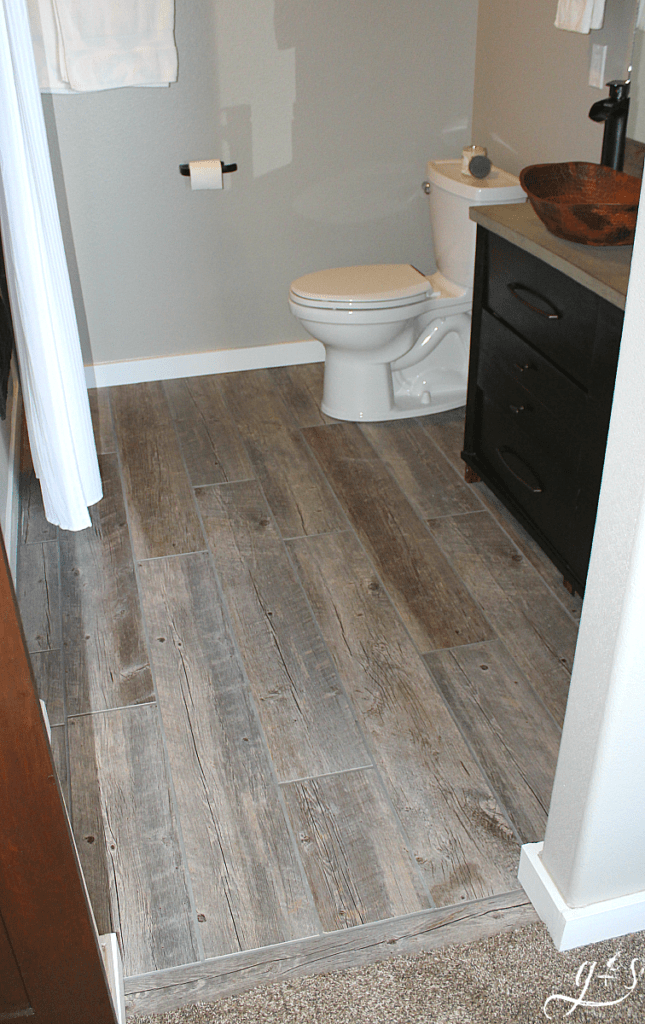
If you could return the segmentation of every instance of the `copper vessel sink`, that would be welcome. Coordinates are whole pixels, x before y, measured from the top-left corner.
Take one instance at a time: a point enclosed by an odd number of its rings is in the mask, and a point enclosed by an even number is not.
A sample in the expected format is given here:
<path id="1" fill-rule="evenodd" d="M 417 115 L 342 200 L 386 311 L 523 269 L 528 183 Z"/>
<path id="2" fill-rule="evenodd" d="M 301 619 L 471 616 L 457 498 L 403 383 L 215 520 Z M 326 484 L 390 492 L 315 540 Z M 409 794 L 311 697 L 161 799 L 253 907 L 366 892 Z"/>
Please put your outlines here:
<path id="1" fill-rule="evenodd" d="M 563 239 L 587 245 L 605 246 L 626 245 L 633 243 L 641 185 L 641 179 L 602 165 L 583 162 L 568 162 L 528 166 L 520 172 L 520 182 L 534 211 L 550 232 Z"/>

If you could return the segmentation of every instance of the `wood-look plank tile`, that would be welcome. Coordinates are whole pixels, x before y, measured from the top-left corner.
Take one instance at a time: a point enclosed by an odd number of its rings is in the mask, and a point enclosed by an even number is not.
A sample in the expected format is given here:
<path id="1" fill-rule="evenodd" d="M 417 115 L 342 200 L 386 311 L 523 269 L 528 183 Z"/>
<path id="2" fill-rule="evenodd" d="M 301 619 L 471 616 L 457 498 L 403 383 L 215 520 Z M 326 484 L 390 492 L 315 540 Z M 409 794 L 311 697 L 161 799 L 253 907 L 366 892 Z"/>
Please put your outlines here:
<path id="1" fill-rule="evenodd" d="M 434 536 L 468 586 L 512 656 L 559 725 L 563 721 L 577 636 L 576 624 L 552 594 L 527 560 L 523 557 L 489 513 L 484 511 L 460 516 L 431 520 L 429 526 Z"/>
<path id="2" fill-rule="evenodd" d="M 315 534 L 345 528 L 346 522 L 320 469 L 304 441 L 288 408 L 271 379 L 267 370 L 222 375 L 221 381 L 227 403 L 236 420 L 265 495 L 283 537 Z"/>
<path id="3" fill-rule="evenodd" d="M 126 503 L 129 514 L 133 548 L 136 558 L 145 558 L 203 550 L 204 542 L 189 483 L 162 386 L 159 382 L 111 387 L 110 393 L 123 475 Z"/>
<path id="4" fill-rule="evenodd" d="M 577 594 L 570 594 L 563 585 L 563 574 L 553 563 L 537 543 L 482 481 L 470 485 L 478 494 L 485 507 L 491 512 L 501 527 L 542 578 L 555 597 L 575 620 L 579 622 L 582 610 L 583 599 Z"/>
<path id="5" fill-rule="evenodd" d="M 256 481 L 199 489 L 196 493 L 208 541 L 221 581 L 236 637 L 278 776 L 282 782 L 371 764 L 333 665 Z"/>
<path id="6" fill-rule="evenodd" d="M 294 830 L 298 837 L 302 860 L 324 930 L 330 931 L 416 912 L 430 905 L 394 816 L 380 788 L 374 769 L 294 782 L 282 787 Z"/>
<path id="7" fill-rule="evenodd" d="M 164 389 L 175 425 L 191 482 L 194 486 L 247 479 L 254 476 L 253 468 L 234 421 L 222 396 L 218 376 L 202 376 L 165 382 Z"/>
<path id="8" fill-rule="evenodd" d="M 24 544 L 39 543 L 58 539 L 58 528 L 46 520 L 40 484 L 33 470 L 21 472 L 19 483 L 19 526 L 18 533 L 20 542 Z"/>
<path id="9" fill-rule="evenodd" d="M 116 437 L 113 424 L 109 389 L 105 388 L 88 389 L 88 396 L 96 446 L 99 454 L 113 453 L 117 451 Z"/>
<path id="10" fill-rule="evenodd" d="M 427 665 L 468 742 L 478 759 L 523 843 L 540 841 L 544 835 L 560 740 L 560 730 L 545 711 L 543 705 L 501 641 L 424 655 Z"/>
<path id="11" fill-rule="evenodd" d="M 272 368 L 268 372 L 299 428 L 335 422 L 321 411 L 324 371 L 324 362 Z"/>
<path id="12" fill-rule="evenodd" d="M 361 424 L 361 430 L 373 446 L 379 457 L 386 463 L 405 495 L 422 517 L 429 518 L 481 509 L 481 504 L 476 493 L 461 479 L 418 422 L 411 420 L 400 420 L 386 423 Z"/>
<path id="13" fill-rule="evenodd" d="M 140 567 L 144 612 L 147 622 L 160 707 L 204 951 L 207 958 L 317 933 L 319 926 L 291 837 L 245 680 L 222 607 L 218 585 L 207 553 L 143 562 Z"/>
<path id="14" fill-rule="evenodd" d="M 355 424 L 338 424 L 330 426 L 307 428 L 304 433 L 350 521 L 367 550 L 397 609 L 420 650 L 424 651 L 496 638 L 495 633 L 417 514 Z"/>
<path id="15" fill-rule="evenodd" d="M 63 661 L 63 655 L 61 650 L 45 651 L 30 654 L 30 660 L 39 697 L 45 702 L 51 726 L 63 725 L 65 721 L 65 687 Z"/>
<path id="16" fill-rule="evenodd" d="M 461 452 L 464 446 L 465 412 L 465 406 L 456 409 L 420 418 L 419 422 L 428 435 L 446 456 L 462 479 L 466 465 L 461 458 Z"/>
<path id="17" fill-rule="evenodd" d="M 348 533 L 290 541 L 289 548 L 317 620 L 338 669 L 409 844 L 433 898 L 438 905 L 487 896 L 513 886 L 517 868 L 518 844 L 477 765 L 356 538 Z"/>
<path id="18" fill-rule="evenodd" d="M 577 595 L 569 595 L 562 585 L 562 574 L 554 565 L 540 547 L 483 482 L 467 485 L 476 493 L 483 504 L 494 516 L 501 526 L 542 577 L 557 598 L 575 619 L 579 620 L 582 607 L 582 599 Z M 459 409 L 423 418 L 419 421 L 427 434 L 448 458 L 460 480 L 464 479 L 465 465 L 460 454 L 463 448 L 464 436 L 464 409 Z"/>
<path id="19" fill-rule="evenodd" d="M 42 543 L 21 544 L 18 552 L 17 597 L 28 653 L 61 648 L 61 631 L 59 569 L 59 549 L 57 540 L 50 540 Z"/>
<path id="20" fill-rule="evenodd" d="M 99 933 L 116 932 L 120 938 L 125 975 L 135 975 L 201 959 L 184 867 L 163 750 L 157 706 L 143 706 L 71 718 L 67 724 L 70 750 L 73 830 Z"/>
<path id="21" fill-rule="evenodd" d="M 147 702 L 154 699 L 154 691 L 141 615 L 134 565 L 116 455 L 100 456 L 104 498 L 90 509 L 91 528 L 79 532 L 61 531 L 61 586 L 65 640 L 65 665 L 67 708 L 70 715 Z"/>

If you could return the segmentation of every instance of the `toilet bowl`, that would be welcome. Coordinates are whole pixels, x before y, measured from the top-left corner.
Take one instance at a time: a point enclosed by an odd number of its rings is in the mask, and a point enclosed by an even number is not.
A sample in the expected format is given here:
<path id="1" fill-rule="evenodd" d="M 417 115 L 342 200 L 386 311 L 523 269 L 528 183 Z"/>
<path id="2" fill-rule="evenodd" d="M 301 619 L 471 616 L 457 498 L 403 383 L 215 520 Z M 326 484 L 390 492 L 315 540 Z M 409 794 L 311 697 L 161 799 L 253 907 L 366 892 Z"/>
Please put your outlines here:
<path id="1" fill-rule="evenodd" d="M 426 276 L 409 264 L 383 264 L 336 268 L 308 274 L 293 281 L 289 294 L 290 310 L 312 337 L 325 345 L 325 363 L 322 411 L 335 419 L 354 421 L 375 421 L 431 414 L 465 405 L 470 337 L 470 322 L 476 227 L 468 217 L 469 206 L 526 201 L 518 179 L 494 166 L 486 180 L 463 175 L 461 160 L 429 161 L 428 170 L 431 218 L 438 271 Z"/>

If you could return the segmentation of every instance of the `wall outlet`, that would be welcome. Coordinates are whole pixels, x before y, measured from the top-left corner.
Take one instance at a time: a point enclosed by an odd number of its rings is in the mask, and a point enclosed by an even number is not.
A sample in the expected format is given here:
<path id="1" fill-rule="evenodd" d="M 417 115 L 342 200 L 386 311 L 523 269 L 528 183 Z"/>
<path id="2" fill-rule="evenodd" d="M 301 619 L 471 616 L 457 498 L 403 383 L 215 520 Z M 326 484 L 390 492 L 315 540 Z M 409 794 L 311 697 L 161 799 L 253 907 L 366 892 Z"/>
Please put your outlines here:
<path id="1" fill-rule="evenodd" d="M 589 76 L 589 85 L 603 90 L 605 86 L 605 69 L 607 54 L 607 45 L 592 44 Z"/>

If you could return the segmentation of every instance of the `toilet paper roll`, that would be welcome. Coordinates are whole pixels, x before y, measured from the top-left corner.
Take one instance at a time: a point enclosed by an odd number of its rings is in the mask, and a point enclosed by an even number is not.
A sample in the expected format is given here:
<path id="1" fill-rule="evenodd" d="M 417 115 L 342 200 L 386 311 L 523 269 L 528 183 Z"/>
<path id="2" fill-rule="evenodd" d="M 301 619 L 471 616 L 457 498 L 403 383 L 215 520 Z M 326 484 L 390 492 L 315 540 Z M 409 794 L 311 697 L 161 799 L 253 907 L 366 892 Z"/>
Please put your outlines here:
<path id="1" fill-rule="evenodd" d="M 189 162 L 191 190 L 218 189 L 223 189 L 222 161 L 216 159 L 211 160 L 206 160 Z"/>

